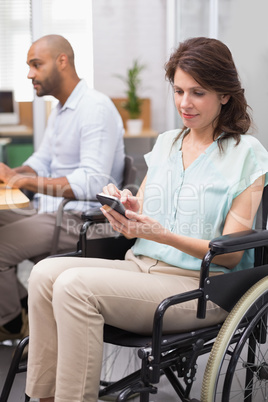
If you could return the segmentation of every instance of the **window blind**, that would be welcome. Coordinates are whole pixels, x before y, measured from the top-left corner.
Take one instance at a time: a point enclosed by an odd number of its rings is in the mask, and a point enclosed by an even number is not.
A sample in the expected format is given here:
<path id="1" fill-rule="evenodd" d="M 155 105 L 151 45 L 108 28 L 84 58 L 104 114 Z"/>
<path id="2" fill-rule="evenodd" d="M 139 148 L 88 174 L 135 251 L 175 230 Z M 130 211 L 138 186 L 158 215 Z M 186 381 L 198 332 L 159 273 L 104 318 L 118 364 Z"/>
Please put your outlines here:
<path id="1" fill-rule="evenodd" d="M 17 100 L 28 99 L 32 97 L 32 89 L 30 84 L 27 79 L 27 71 L 28 71 L 26 63 L 27 52 L 31 43 L 31 5 L 30 0 L 1 0 L 0 3 L 0 89 L 11 89 L 15 90 L 15 96 Z"/>
<path id="2" fill-rule="evenodd" d="M 27 57 L 27 53 L 32 42 L 32 5 L 40 7 L 41 25 L 40 29 L 41 35 L 52 34 L 61 34 L 69 40 L 74 49 L 75 55 L 75 61 L 78 74 L 81 78 L 85 78 L 89 86 L 93 86 L 93 59 L 92 36 L 92 15 L 91 0 L 76 0 L 75 2 L 63 0 L 44 0 L 37 2 L 33 0 L 0 0 L 0 89 L 13 89 L 15 92 L 15 97 L 17 101 L 28 101 L 33 99 L 33 91 L 31 81 L 27 79 L 28 67 L 26 63 Z"/>

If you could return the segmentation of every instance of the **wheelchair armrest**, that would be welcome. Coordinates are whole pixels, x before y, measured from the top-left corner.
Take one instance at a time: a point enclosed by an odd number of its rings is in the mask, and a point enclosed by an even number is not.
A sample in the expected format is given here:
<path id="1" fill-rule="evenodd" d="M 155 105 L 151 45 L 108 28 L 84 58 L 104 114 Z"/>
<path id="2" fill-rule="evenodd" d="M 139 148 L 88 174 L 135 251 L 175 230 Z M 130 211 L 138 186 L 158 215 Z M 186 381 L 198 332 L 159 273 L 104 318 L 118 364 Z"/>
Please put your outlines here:
<path id="1" fill-rule="evenodd" d="M 268 245 L 268 230 L 249 230 L 221 236 L 212 240 L 209 244 L 209 247 L 212 252 L 216 254 L 221 254 L 234 252 L 263 246 Z"/>
<path id="2" fill-rule="evenodd" d="M 93 209 L 91 209 L 82 213 L 81 217 L 84 222 L 91 221 L 89 222 L 99 223 L 103 223 L 108 222 L 108 221 L 98 207 Z"/>
<path id="3" fill-rule="evenodd" d="M 58 249 L 58 245 L 60 233 L 65 206 L 70 202 L 77 201 L 82 201 L 95 202 L 98 200 L 94 199 L 81 200 L 73 199 L 63 198 L 58 208 L 56 216 L 56 220 L 54 230 L 52 241 L 52 245 L 50 253 L 50 255 L 54 255 L 57 253 Z"/>
<path id="4" fill-rule="evenodd" d="M 206 278 L 209 276 L 209 270 L 210 264 L 213 258 L 217 255 L 235 252 L 250 249 L 267 246 L 268 244 L 268 230 L 248 230 L 244 231 L 221 236 L 210 241 L 209 246 L 209 250 L 204 257 L 202 261 L 200 275 L 200 282 L 199 286 L 202 290 L 204 287 Z M 198 306 L 197 317 L 201 318 L 205 318 L 206 305 L 206 301 L 204 297 L 201 297 L 198 302 Z"/>

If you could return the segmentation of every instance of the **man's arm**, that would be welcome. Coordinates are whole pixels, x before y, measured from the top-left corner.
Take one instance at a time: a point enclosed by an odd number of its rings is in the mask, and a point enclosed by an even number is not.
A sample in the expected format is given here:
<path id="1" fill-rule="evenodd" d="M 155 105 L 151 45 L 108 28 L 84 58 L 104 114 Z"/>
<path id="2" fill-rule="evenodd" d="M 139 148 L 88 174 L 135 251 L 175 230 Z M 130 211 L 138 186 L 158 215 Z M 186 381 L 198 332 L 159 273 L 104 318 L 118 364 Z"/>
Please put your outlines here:
<path id="1" fill-rule="evenodd" d="M 13 188 L 23 188 L 31 191 L 59 197 L 64 197 L 74 199 L 75 197 L 70 185 L 66 177 L 53 178 L 49 178 L 37 176 L 36 172 L 32 168 L 28 166 L 22 166 L 12 169 L 3 163 L 0 163 L 0 181 Z"/>

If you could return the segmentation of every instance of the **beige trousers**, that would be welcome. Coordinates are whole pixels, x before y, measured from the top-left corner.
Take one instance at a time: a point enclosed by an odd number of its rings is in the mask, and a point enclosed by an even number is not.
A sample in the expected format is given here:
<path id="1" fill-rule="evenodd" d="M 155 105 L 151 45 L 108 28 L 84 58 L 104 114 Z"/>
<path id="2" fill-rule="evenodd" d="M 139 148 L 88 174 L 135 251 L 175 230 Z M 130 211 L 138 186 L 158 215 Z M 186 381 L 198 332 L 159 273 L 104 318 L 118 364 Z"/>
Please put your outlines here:
<path id="1" fill-rule="evenodd" d="M 127 330 L 147 334 L 151 332 L 155 309 L 161 300 L 171 295 L 198 288 L 199 282 L 199 273 L 180 269 L 147 257 L 136 258 L 129 249 L 125 261 L 76 258 L 58 258 L 43 260 L 34 267 L 29 280 L 29 306 L 30 340 L 26 393 L 31 397 L 42 398 L 55 396 L 55 402 L 97 402 L 102 359 L 103 341 L 103 327 L 105 323 Z M 197 320 L 196 315 L 196 300 L 169 308 L 164 321 L 164 331 L 184 331 L 222 321 L 227 313 L 209 301 L 206 320 Z"/>
<path id="2" fill-rule="evenodd" d="M 20 300 L 27 295 L 27 291 L 18 280 L 16 273 L 15 266 L 24 260 L 39 256 L 45 256 L 49 255 L 51 250 L 56 218 L 56 212 L 39 214 L 32 206 L 29 208 L 20 210 L 1 211 L 0 216 L 0 327 L 15 318 L 21 311 L 21 305 Z M 81 225 L 82 226 L 81 213 L 76 211 L 66 211 L 63 216 L 57 254 L 63 251 L 75 251 Z M 110 224 L 106 224 L 94 225 L 94 232 L 89 231 L 91 238 L 109 237 L 113 235 Z"/>
<path id="3" fill-rule="evenodd" d="M 21 311 L 21 305 L 20 300 L 28 294 L 26 290 L 17 278 L 15 266 L 24 260 L 29 259 L 33 257 L 49 255 L 52 245 L 52 241 L 56 218 L 56 213 L 38 214 L 34 207 L 19 210 L 1 211 L 0 216 L 0 317 L 0 327 L 15 318 Z M 80 216 L 76 214 L 71 215 L 67 212 L 63 218 L 61 233 L 59 241 L 59 253 L 63 250 L 76 250 L 76 246 L 79 231 L 78 226 L 81 222 Z M 72 225 L 68 225 L 70 221 Z"/>

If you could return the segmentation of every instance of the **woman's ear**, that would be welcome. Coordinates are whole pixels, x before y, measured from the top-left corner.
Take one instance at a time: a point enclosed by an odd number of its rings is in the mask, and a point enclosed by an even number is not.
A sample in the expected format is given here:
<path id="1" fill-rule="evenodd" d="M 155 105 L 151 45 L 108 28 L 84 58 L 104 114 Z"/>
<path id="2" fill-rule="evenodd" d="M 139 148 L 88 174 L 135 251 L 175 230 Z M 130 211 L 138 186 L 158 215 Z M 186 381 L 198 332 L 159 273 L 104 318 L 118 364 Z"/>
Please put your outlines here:
<path id="1" fill-rule="evenodd" d="M 222 105 L 224 105 L 229 101 L 230 97 L 230 95 L 227 95 L 225 94 L 220 96 Z"/>

